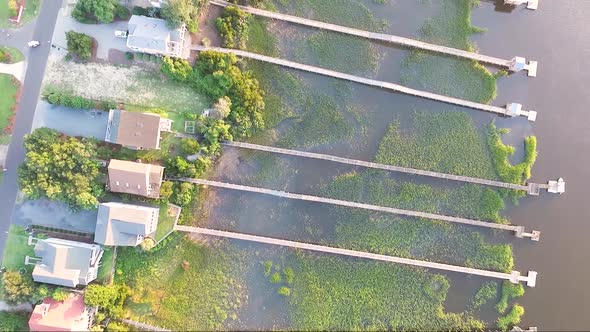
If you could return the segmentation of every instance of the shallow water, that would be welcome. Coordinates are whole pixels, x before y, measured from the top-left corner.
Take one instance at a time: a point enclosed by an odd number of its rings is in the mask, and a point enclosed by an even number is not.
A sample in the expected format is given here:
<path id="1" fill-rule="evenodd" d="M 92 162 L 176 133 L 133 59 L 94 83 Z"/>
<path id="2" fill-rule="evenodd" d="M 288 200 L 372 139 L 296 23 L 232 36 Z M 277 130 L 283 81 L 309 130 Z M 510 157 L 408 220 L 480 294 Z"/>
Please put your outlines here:
<path id="1" fill-rule="evenodd" d="M 589 268 L 585 259 L 590 247 L 584 236 L 589 227 L 590 207 L 584 207 L 584 196 L 581 190 L 587 185 L 585 161 L 588 157 L 590 119 L 586 108 L 590 103 L 587 87 L 590 75 L 586 70 L 590 65 L 590 30 L 584 31 L 584 23 L 590 15 L 590 1 L 575 0 L 541 1 L 538 11 L 529 11 L 520 7 L 511 11 L 501 10 L 492 2 L 483 2 L 473 13 L 472 24 L 488 29 L 486 33 L 474 35 L 473 39 L 481 53 L 508 59 L 516 55 L 539 61 L 538 78 L 529 78 L 523 72 L 500 79 L 496 105 L 512 102 L 522 103 L 525 109 L 535 109 L 539 114 L 537 122 L 531 124 L 525 119 L 495 119 L 498 126 L 510 128 L 512 132 L 503 140 L 519 149 L 512 161 L 522 158 L 522 138 L 533 133 L 538 139 L 539 156 L 533 171 L 532 182 L 545 182 L 562 176 L 567 182 L 567 193 L 560 196 L 544 193 L 538 197 L 526 197 L 520 204 L 505 211 L 512 223 L 542 231 L 541 243 L 502 237 L 514 245 L 516 269 L 523 272 L 534 270 L 539 272 L 537 288 L 527 290 L 525 297 L 518 300 L 527 310 L 520 327 L 537 326 L 543 330 L 582 330 L 590 327 L 590 318 L 586 313 L 590 296 L 590 291 L 585 285 Z M 212 227 L 311 242 L 332 238 L 331 232 L 336 221 L 330 216 L 328 208 L 299 202 L 283 202 L 273 198 L 218 191 L 222 201 L 233 204 L 222 204 L 214 213 Z M 354 101 L 365 108 L 371 125 L 367 135 L 351 144 L 347 143 L 321 147 L 314 151 L 367 160 L 374 158 L 380 140 L 392 120 L 407 121 L 411 109 L 438 111 L 451 107 L 437 103 L 352 84 Z M 314 194 L 319 184 L 326 183 L 335 175 L 351 171 L 352 167 L 335 165 L 326 162 L 285 158 L 284 167 L 297 171 L 282 182 L 275 178 L 254 185 L 265 186 L 275 185 L 284 190 Z M 390 22 L 387 32 L 412 37 L 436 6 L 426 5 L 421 1 L 402 0 L 384 6 L 365 1 L 377 17 Z M 280 297 L 270 295 L 259 279 L 260 275 L 252 275 L 250 301 L 244 312 L 249 318 L 241 328 L 266 328 L 285 326 L 284 311 L 288 309 Z M 484 279 L 449 273 L 452 285 L 446 305 L 448 311 L 461 311 Z M 406 50 L 380 44 L 379 49 L 384 55 L 379 64 L 378 78 L 394 82 L 399 80 L 400 62 L 407 54 Z M 333 80 L 310 75 L 301 75 L 316 91 L 332 84 Z M 478 125 L 488 123 L 494 116 L 485 113 L 466 110 Z M 311 234 L 305 224 L 323 224 L 319 234 Z M 261 261 L 285 254 L 266 250 Z M 493 308 L 487 308 L 480 317 L 489 320 L 493 315 Z"/>

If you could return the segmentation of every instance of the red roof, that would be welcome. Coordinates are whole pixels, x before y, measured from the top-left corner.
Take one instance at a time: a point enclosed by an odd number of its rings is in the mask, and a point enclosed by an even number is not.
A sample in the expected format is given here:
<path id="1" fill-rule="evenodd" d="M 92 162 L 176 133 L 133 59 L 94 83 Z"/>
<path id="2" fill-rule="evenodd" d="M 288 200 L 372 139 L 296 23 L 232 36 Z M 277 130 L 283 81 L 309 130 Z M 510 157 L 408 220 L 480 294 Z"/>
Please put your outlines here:
<path id="1" fill-rule="evenodd" d="M 29 321 L 29 327 L 31 331 L 73 331 L 80 330 L 80 325 L 81 319 L 85 320 L 86 315 L 85 310 L 84 299 L 82 295 L 74 295 L 63 301 L 57 301 L 50 298 L 46 298 L 43 303 L 36 306 Z"/>

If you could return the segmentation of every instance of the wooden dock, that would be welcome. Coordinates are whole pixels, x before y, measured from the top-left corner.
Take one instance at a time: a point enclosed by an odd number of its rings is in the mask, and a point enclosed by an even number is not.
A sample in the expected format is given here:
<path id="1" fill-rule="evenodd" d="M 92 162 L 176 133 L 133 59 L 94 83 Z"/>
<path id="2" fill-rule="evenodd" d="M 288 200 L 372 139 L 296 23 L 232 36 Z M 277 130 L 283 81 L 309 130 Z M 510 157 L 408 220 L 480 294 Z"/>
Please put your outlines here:
<path id="1" fill-rule="evenodd" d="M 527 276 L 522 276 L 520 272 L 516 271 L 509 273 L 504 273 L 433 262 L 410 259 L 345 249 L 318 245 L 260 236 L 194 227 L 177 225 L 175 229 L 179 231 L 199 234 L 254 242 L 307 250 L 331 254 L 388 262 L 438 270 L 448 271 L 499 279 L 507 280 L 513 283 L 525 282 L 529 287 L 535 287 L 537 272 L 530 270 Z"/>
<path id="2" fill-rule="evenodd" d="M 247 192 L 269 195 L 277 197 L 334 205 L 363 209 L 425 219 L 436 220 L 467 225 L 512 232 L 519 238 L 529 237 L 534 241 L 538 241 L 540 236 L 539 231 L 534 231 L 530 233 L 526 233 L 523 226 L 509 225 L 482 221 L 436 214 L 381 206 L 347 201 L 329 198 L 280 191 L 263 188 L 240 185 L 208 180 L 193 178 L 170 178 L 170 180 L 193 183 L 194 184 L 210 186 Z"/>
<path id="3" fill-rule="evenodd" d="M 275 64 L 286 67 L 336 78 L 350 81 L 366 85 L 386 89 L 392 91 L 459 106 L 510 117 L 521 116 L 527 117 L 531 121 L 535 121 L 537 112 L 533 111 L 524 111 L 521 104 L 513 103 L 509 104 L 505 107 L 501 107 L 478 103 L 419 90 L 388 82 L 365 78 L 321 68 L 290 61 L 239 50 L 215 47 L 208 47 L 200 45 L 191 45 L 191 50 L 202 51 L 213 51 L 227 54 L 231 53 L 237 56 Z"/>
<path id="4" fill-rule="evenodd" d="M 430 177 L 463 182 L 509 189 L 514 190 L 525 191 L 531 195 L 539 195 L 539 188 L 548 189 L 548 185 L 532 183 L 525 185 L 516 184 L 484 179 L 436 172 L 411 168 L 376 163 L 328 155 L 309 152 L 279 148 L 242 142 L 224 141 L 221 144 L 225 146 L 261 151 L 280 154 L 323 160 L 345 164 L 383 170 Z"/>
<path id="5" fill-rule="evenodd" d="M 223 7 L 230 6 L 235 6 L 250 14 L 293 23 L 319 29 L 331 31 L 377 41 L 395 44 L 410 48 L 415 48 L 472 60 L 501 67 L 506 68 L 512 71 L 527 70 L 530 76 L 536 76 L 537 66 L 537 62 L 533 61 L 527 64 L 524 58 L 518 57 L 508 60 L 463 50 L 424 42 L 413 39 L 388 34 L 371 32 L 313 20 L 285 14 L 273 12 L 246 6 L 235 5 L 225 1 L 219 0 L 211 0 L 208 2 L 214 5 Z"/>

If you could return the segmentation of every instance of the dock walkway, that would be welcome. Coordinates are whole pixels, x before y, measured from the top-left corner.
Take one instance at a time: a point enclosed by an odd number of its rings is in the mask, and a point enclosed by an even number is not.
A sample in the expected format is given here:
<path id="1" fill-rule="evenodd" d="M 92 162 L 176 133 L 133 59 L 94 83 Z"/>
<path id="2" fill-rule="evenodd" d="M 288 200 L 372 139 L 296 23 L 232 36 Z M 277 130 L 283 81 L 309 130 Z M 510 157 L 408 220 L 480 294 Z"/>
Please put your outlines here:
<path id="1" fill-rule="evenodd" d="M 525 282 L 529 287 L 535 287 L 536 283 L 537 272 L 530 270 L 527 276 L 522 276 L 520 272 L 516 271 L 509 273 L 504 273 L 439 263 L 410 259 L 345 249 L 318 245 L 260 236 L 195 227 L 178 225 L 174 228 L 179 231 L 234 239 L 301 249 L 325 253 L 368 259 L 420 267 L 468 274 L 500 279 L 509 281 L 513 283 Z"/>
<path id="2" fill-rule="evenodd" d="M 541 233 L 535 230 L 530 233 L 525 233 L 524 226 L 502 224 L 449 216 L 423 212 L 366 204 L 316 196 L 292 193 L 263 188 L 240 185 L 208 180 L 193 178 L 170 178 L 170 180 L 176 181 L 187 182 L 195 184 L 242 191 L 261 194 L 271 195 L 277 197 L 313 202 L 336 205 L 369 210 L 407 216 L 448 222 L 513 232 L 515 236 L 520 238 L 529 237 L 534 241 L 538 241 Z"/>
<path id="3" fill-rule="evenodd" d="M 418 97 L 446 103 L 492 113 L 503 116 L 514 117 L 519 115 L 526 117 L 531 121 L 535 121 L 537 113 L 534 111 L 524 111 L 521 104 L 513 103 L 509 104 L 505 107 L 501 107 L 478 103 L 419 90 L 388 82 L 365 78 L 317 67 L 249 52 L 239 50 L 216 47 L 208 47 L 200 45 L 191 45 L 191 50 L 202 51 L 212 51 L 229 54 L 231 53 L 237 56 L 275 64 L 286 67 L 323 75 L 336 78 L 385 89 Z"/>
<path id="4" fill-rule="evenodd" d="M 224 141 L 220 144 L 226 146 L 254 150 L 280 154 L 323 160 L 345 164 L 383 170 L 430 177 L 463 182 L 497 187 L 515 190 L 524 191 L 531 195 L 539 195 L 539 188 L 548 189 L 548 185 L 533 183 L 529 183 L 525 185 L 509 183 L 485 179 L 469 177 L 417 169 L 377 163 L 340 157 L 331 155 L 321 154 L 303 151 L 286 149 L 242 142 L 228 141 Z"/>
<path id="5" fill-rule="evenodd" d="M 219 0 L 210 0 L 211 4 L 222 7 L 231 6 L 236 6 L 248 13 L 269 18 L 293 23 L 315 28 L 336 32 L 383 42 L 391 43 L 411 48 L 421 49 L 429 51 L 473 60 L 484 63 L 506 68 L 512 71 L 527 70 L 530 76 L 536 76 L 538 63 L 532 60 L 528 65 L 523 57 L 516 57 L 510 60 L 503 59 L 463 50 L 424 42 L 413 39 L 387 34 L 366 31 L 338 25 L 275 12 L 268 11 L 247 6 L 235 5 L 225 1 Z"/>

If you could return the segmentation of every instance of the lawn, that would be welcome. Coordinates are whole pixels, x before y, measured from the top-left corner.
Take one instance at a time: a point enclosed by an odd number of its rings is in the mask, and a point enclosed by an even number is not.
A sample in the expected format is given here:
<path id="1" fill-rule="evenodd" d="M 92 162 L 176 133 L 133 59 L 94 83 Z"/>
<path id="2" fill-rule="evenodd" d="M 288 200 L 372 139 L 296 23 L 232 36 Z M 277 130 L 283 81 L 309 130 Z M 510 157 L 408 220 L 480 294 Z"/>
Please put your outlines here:
<path id="1" fill-rule="evenodd" d="M 116 254 L 116 247 L 111 247 L 105 246 L 103 254 L 98 272 L 97 281 L 104 284 L 108 284 L 111 282 L 113 267 L 115 263 L 114 259 Z"/>
<path id="2" fill-rule="evenodd" d="M 12 47 L 0 46 L 0 52 L 7 52 L 10 56 L 10 62 L 7 63 L 16 63 L 24 60 L 24 55 L 17 49 Z"/>
<path id="3" fill-rule="evenodd" d="M 28 246 L 28 239 L 29 235 L 25 233 L 25 228 L 17 225 L 11 225 L 10 227 L 2 262 L 2 266 L 5 266 L 9 270 L 16 270 L 25 267 L 25 255 L 34 256 L 33 246 Z"/>
<path id="4" fill-rule="evenodd" d="M 14 83 L 13 76 L 5 74 L 0 74 L 0 131 L 4 130 L 9 124 L 9 120 L 13 113 L 13 108 L 15 104 L 16 100 L 15 100 L 18 89 L 18 85 Z"/>
<path id="5" fill-rule="evenodd" d="M 242 305 L 246 300 L 246 292 L 239 269 L 243 262 L 239 252 L 228 249 L 223 245 L 214 245 L 213 248 L 193 243 L 183 234 L 173 233 L 166 246 L 146 252 L 138 248 L 120 248 L 118 252 L 117 267 L 116 283 L 125 283 L 133 289 L 133 295 L 126 305 L 132 319 L 146 322 L 158 326 L 174 330 L 220 330 L 228 320 L 235 320 Z"/>
<path id="6" fill-rule="evenodd" d="M 162 240 L 173 230 L 178 217 L 180 214 L 180 207 L 174 206 L 167 203 L 160 204 L 160 210 L 157 230 L 156 231 L 155 239 L 156 244 Z"/>
<path id="7" fill-rule="evenodd" d="M 26 0 L 26 5 L 21 20 L 20 25 L 24 24 L 32 20 L 38 15 L 41 2 L 41 0 Z M 0 3 L 0 27 L 2 28 L 15 27 L 9 20 L 10 17 L 8 5 L 8 0 L 2 0 Z"/>

